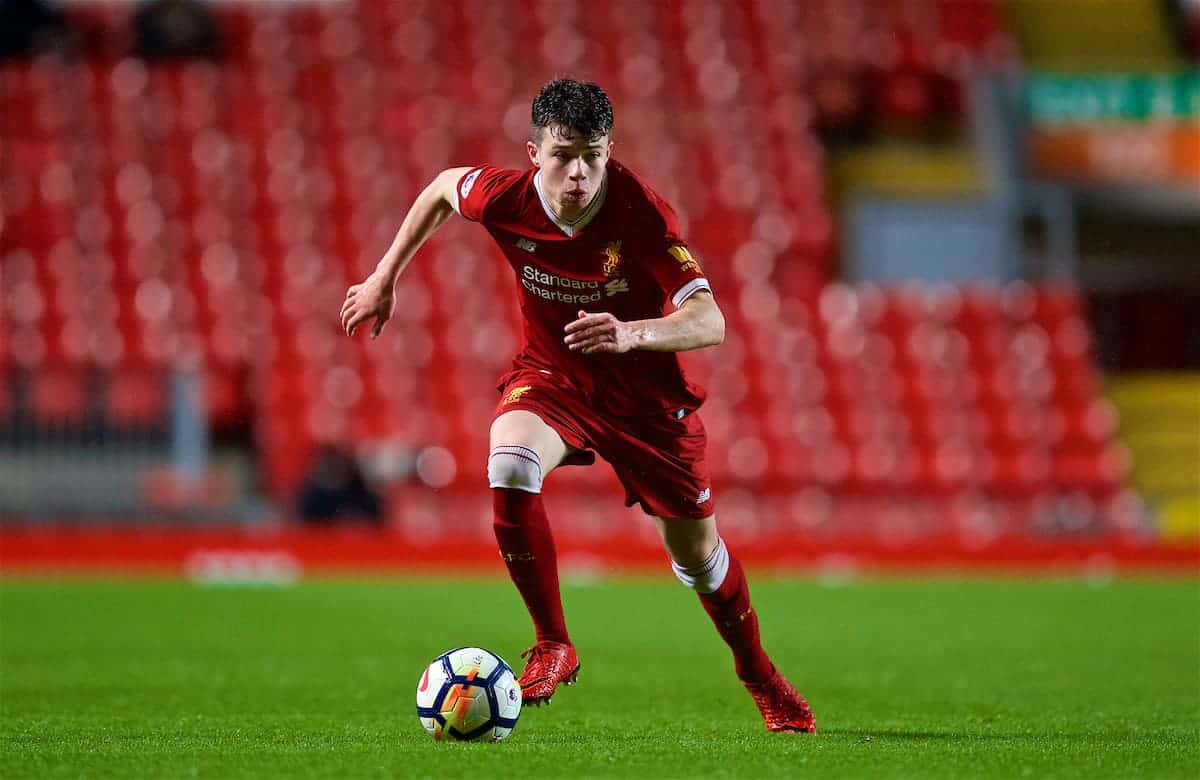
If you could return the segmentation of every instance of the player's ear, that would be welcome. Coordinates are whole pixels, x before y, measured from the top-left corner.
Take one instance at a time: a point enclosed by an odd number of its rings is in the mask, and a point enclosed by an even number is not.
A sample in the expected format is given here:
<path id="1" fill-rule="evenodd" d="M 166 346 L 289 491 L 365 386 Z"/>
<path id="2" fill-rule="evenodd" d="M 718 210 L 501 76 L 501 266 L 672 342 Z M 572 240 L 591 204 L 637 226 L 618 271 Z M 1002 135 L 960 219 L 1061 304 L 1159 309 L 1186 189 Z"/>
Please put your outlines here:
<path id="1" fill-rule="evenodd" d="M 535 167 L 540 167 L 539 152 L 539 147 L 532 140 L 528 140 L 526 148 L 531 162 Z"/>

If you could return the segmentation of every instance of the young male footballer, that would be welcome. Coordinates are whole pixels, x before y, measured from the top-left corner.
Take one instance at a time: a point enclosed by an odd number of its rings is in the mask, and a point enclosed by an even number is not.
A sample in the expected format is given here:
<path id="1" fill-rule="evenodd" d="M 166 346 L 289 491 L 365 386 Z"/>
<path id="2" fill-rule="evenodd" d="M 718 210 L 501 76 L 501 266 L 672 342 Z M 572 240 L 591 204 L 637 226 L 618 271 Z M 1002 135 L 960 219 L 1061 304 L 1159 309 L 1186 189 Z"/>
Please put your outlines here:
<path id="1" fill-rule="evenodd" d="M 533 102 L 528 170 L 508 170 L 486 165 L 445 169 L 419 195 L 374 273 L 348 289 L 340 319 L 349 336 L 367 322 L 376 338 L 393 313 L 395 282 L 424 241 L 454 212 L 486 227 L 516 276 L 524 322 L 523 346 L 498 384 L 499 399 L 491 425 L 487 472 L 494 503 L 494 529 L 501 554 L 534 622 L 536 638 L 520 679 L 524 703 L 549 702 L 559 683 L 574 683 L 581 665 L 563 616 L 553 537 L 541 496 L 544 477 L 560 465 L 590 465 L 598 455 L 611 464 L 624 487 L 627 505 L 638 504 L 657 523 L 675 575 L 694 591 L 733 655 L 736 671 L 771 731 L 816 732 L 814 715 L 805 700 L 782 675 L 764 652 L 744 570 L 718 533 L 706 457 L 706 434 L 697 411 L 705 395 L 684 373 L 675 353 L 722 343 L 725 321 L 703 272 L 681 236 L 673 209 L 633 172 L 612 157 L 613 110 L 605 92 L 595 84 L 560 78 L 544 85 Z"/>

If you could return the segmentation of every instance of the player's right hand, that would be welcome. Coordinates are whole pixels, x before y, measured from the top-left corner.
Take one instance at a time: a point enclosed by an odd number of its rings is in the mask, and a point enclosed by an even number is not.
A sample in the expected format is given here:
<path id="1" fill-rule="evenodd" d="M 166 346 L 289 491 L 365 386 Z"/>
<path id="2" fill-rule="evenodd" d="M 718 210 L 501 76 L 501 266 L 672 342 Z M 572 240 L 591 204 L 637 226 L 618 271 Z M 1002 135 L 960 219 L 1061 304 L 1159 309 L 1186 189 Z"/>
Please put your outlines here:
<path id="1" fill-rule="evenodd" d="M 376 339 L 393 314 L 395 304 L 392 281 L 373 273 L 362 282 L 349 288 L 341 310 L 341 324 L 348 336 L 353 336 L 361 323 L 374 319 L 371 335 L 372 339 Z"/>

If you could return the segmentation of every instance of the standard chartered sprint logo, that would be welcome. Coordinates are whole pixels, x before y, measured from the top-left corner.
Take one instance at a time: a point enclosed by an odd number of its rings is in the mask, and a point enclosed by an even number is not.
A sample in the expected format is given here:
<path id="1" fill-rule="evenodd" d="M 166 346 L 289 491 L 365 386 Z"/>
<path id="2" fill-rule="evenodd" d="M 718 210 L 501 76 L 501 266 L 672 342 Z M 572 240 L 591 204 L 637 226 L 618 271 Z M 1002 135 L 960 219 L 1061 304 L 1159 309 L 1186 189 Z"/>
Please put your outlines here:
<path id="1" fill-rule="evenodd" d="M 533 294 L 544 299 L 566 304 L 580 304 L 597 302 L 603 298 L 630 291 L 628 281 L 624 278 L 611 279 L 603 283 L 591 280 L 583 280 L 558 275 L 543 271 L 530 265 L 523 265 L 521 285 Z"/>

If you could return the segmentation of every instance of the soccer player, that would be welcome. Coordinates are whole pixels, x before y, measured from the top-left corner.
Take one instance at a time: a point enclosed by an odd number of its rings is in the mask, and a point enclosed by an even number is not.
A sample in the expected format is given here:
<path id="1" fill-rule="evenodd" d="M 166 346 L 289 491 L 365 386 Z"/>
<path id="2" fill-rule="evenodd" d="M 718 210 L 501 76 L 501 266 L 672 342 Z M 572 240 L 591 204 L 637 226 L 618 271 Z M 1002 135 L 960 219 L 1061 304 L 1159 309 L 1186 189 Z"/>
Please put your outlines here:
<path id="1" fill-rule="evenodd" d="M 656 522 L 676 576 L 694 591 L 734 656 L 735 670 L 772 731 L 815 732 L 815 719 L 806 701 L 778 671 L 761 647 L 758 622 L 742 567 L 718 534 L 705 456 L 706 434 L 697 412 L 704 392 L 686 378 L 675 353 L 722 343 L 725 321 L 698 263 L 680 236 L 674 210 L 633 172 L 611 157 L 613 113 L 607 94 L 595 84 L 559 78 L 546 84 L 533 101 L 531 140 L 526 145 L 531 167 L 523 172 L 484 165 L 446 169 L 417 197 L 376 271 L 347 291 L 340 322 L 350 337 L 366 322 L 376 338 L 394 311 L 394 284 L 421 245 L 454 212 L 487 228 L 516 276 L 524 321 L 524 344 L 498 385 L 500 395 L 491 426 L 487 472 L 494 503 L 494 530 L 502 557 L 535 625 L 536 640 L 520 679 L 525 704 L 549 703 L 559 683 L 573 683 L 581 666 L 563 617 L 554 542 L 541 497 L 544 476 L 562 464 L 590 465 L 598 454 L 611 464 L 624 487 L 627 505 L 638 504 Z"/>

